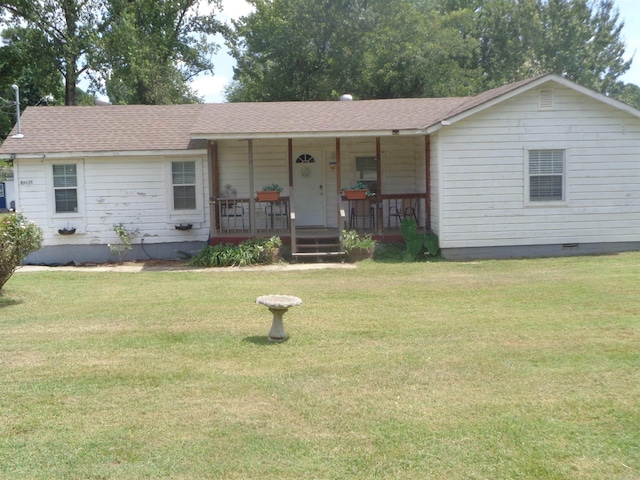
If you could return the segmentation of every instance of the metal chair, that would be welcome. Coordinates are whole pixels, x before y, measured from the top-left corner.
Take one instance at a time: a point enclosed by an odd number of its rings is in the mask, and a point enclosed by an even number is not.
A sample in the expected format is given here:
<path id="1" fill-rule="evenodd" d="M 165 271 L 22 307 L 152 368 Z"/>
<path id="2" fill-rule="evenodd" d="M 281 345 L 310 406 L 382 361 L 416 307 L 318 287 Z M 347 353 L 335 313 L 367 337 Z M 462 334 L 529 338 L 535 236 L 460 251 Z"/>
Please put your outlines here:
<path id="1" fill-rule="evenodd" d="M 274 229 L 274 219 L 278 222 L 282 224 L 282 229 L 289 229 L 288 202 L 282 200 L 272 202 L 267 202 L 265 209 L 266 224 L 265 225 L 266 230 L 269 230 L 269 221 L 272 232 Z"/>
<path id="2" fill-rule="evenodd" d="M 394 228 L 398 228 L 404 219 L 409 218 L 413 218 L 418 225 L 417 211 L 418 209 L 418 198 L 396 198 L 389 201 L 388 216 L 388 228 L 391 228 L 392 218 L 395 223 Z"/>
<path id="3" fill-rule="evenodd" d="M 244 206 L 240 203 L 234 200 L 224 200 L 220 205 L 221 228 L 225 231 L 230 232 L 241 231 L 245 230 L 245 223 Z M 224 225 L 223 219 L 226 219 L 226 228 Z"/>
<path id="4" fill-rule="evenodd" d="M 369 199 L 364 200 L 350 200 L 350 228 L 358 228 L 358 219 L 362 219 L 363 227 L 364 227 L 368 219 L 370 229 L 375 228 L 375 208 Z"/>

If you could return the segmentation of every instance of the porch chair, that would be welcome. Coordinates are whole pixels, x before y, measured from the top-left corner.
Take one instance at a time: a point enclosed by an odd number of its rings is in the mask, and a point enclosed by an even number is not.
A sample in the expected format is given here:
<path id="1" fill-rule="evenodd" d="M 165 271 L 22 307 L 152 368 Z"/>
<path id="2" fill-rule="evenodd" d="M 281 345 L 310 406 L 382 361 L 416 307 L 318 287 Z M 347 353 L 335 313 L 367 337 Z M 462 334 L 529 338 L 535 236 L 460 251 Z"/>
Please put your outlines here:
<path id="1" fill-rule="evenodd" d="M 358 228 L 358 219 L 362 219 L 363 227 L 364 227 L 368 219 L 370 229 L 375 228 L 375 208 L 369 199 L 364 200 L 350 200 L 350 228 Z"/>
<path id="2" fill-rule="evenodd" d="M 238 230 L 245 230 L 245 218 L 243 205 L 234 200 L 225 200 L 220 204 L 221 228 L 227 232 L 234 232 Z M 226 219 L 226 223 L 222 221 Z"/>
<path id="3" fill-rule="evenodd" d="M 413 218 L 418 225 L 417 211 L 419 198 L 415 198 L 397 198 L 389 200 L 388 217 L 388 228 L 391 228 L 391 222 L 394 221 L 394 228 L 398 228 L 404 219 L 409 218 Z"/>
<path id="4" fill-rule="evenodd" d="M 271 230 L 274 230 L 274 219 L 276 224 L 280 223 L 282 229 L 288 229 L 289 227 L 288 202 L 281 200 L 274 202 L 268 202 L 265 207 L 266 225 L 265 224 L 266 230 L 269 230 L 269 221 L 270 223 Z"/>

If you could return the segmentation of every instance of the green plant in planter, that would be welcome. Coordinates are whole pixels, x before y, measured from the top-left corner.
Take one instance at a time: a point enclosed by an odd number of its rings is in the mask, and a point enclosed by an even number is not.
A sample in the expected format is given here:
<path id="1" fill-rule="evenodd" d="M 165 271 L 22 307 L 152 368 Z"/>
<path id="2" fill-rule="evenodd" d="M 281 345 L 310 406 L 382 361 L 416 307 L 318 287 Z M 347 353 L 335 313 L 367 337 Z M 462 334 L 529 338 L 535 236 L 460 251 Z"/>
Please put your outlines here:
<path id="1" fill-rule="evenodd" d="M 357 231 L 353 230 L 346 230 L 342 232 L 341 241 L 346 254 L 353 258 L 357 254 L 361 254 L 368 257 L 372 255 L 377 242 L 372 238 L 371 234 L 359 235 Z"/>
<path id="2" fill-rule="evenodd" d="M 276 183 L 272 183 L 268 185 L 267 185 L 262 188 L 262 191 L 276 191 L 280 193 L 283 191 L 283 187 Z"/>
<path id="3" fill-rule="evenodd" d="M 343 191 L 348 190 L 368 190 L 369 186 L 362 182 L 357 182 L 356 184 L 351 186 L 347 186 L 342 189 Z"/>

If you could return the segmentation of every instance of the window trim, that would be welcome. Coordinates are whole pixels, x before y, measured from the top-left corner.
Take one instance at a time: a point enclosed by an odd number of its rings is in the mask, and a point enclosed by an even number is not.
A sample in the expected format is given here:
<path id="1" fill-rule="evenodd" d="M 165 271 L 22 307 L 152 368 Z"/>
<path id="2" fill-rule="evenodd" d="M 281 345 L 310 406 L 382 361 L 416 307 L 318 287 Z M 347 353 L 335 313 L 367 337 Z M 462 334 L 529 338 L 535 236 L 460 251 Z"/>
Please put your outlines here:
<path id="1" fill-rule="evenodd" d="M 568 205 L 568 188 L 569 184 L 568 180 L 570 171 L 570 154 L 569 149 L 562 145 L 547 144 L 549 145 L 537 145 L 524 148 L 523 156 L 524 178 L 524 205 L 528 207 L 559 207 Z M 562 185 L 562 200 L 531 200 L 530 184 L 531 179 L 529 159 L 530 153 L 536 151 L 562 151 L 564 155 L 563 162 Z"/>
<path id="2" fill-rule="evenodd" d="M 84 169 L 84 161 L 57 159 L 50 163 L 46 169 L 46 187 L 48 202 L 49 217 L 53 220 L 59 221 L 66 219 L 71 219 L 75 220 L 84 218 L 86 209 L 85 196 Z M 54 179 L 53 169 L 54 165 L 75 165 L 76 169 L 76 180 L 77 202 L 77 212 L 57 212 L 56 209 Z"/>
<path id="3" fill-rule="evenodd" d="M 202 158 L 186 157 L 167 157 L 165 161 L 166 194 L 167 220 L 170 223 L 184 221 L 200 222 L 204 221 L 205 208 L 204 193 L 204 186 L 205 179 L 203 171 L 203 162 Z M 192 162 L 195 164 L 195 198 L 196 204 L 195 209 L 181 210 L 175 210 L 173 174 L 173 163 Z"/>
<path id="4" fill-rule="evenodd" d="M 172 192 L 172 206 L 174 211 L 189 213 L 197 210 L 197 167 L 195 161 L 184 160 L 184 161 L 171 161 L 172 180 L 171 184 Z M 176 208 L 176 187 L 192 187 L 194 196 L 193 201 L 194 205 L 193 208 Z M 193 163 L 193 182 L 174 183 L 174 167 L 178 164 L 184 165 L 189 163 Z"/>
<path id="5" fill-rule="evenodd" d="M 78 213 L 79 209 L 78 186 L 78 169 L 76 165 L 68 163 L 59 164 L 53 163 L 52 167 L 54 198 L 54 208 L 56 214 L 69 214 Z M 59 207 L 57 195 L 59 191 L 75 191 L 75 205 L 74 210 L 63 210 L 65 211 L 58 210 Z M 55 173 L 56 167 L 62 167 L 64 171 L 63 174 L 63 178 L 65 182 L 65 186 L 57 187 L 56 184 L 56 179 L 61 177 Z M 75 181 L 73 185 L 66 185 L 66 181 L 71 178 L 72 175 Z M 74 167 L 73 175 L 68 174 L 66 167 L 70 167 Z M 63 202 L 68 203 L 68 199 Z"/>

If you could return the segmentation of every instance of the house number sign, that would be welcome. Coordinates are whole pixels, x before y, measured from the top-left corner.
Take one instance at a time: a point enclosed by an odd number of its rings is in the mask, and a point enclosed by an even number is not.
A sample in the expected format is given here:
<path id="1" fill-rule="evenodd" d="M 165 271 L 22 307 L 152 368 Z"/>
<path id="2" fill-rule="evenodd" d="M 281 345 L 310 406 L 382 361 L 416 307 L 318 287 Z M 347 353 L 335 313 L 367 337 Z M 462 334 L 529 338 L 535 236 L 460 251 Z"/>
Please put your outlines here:
<path id="1" fill-rule="evenodd" d="M 20 183 L 20 185 L 32 185 L 33 183 L 33 181 L 31 180 L 21 180 Z"/>

